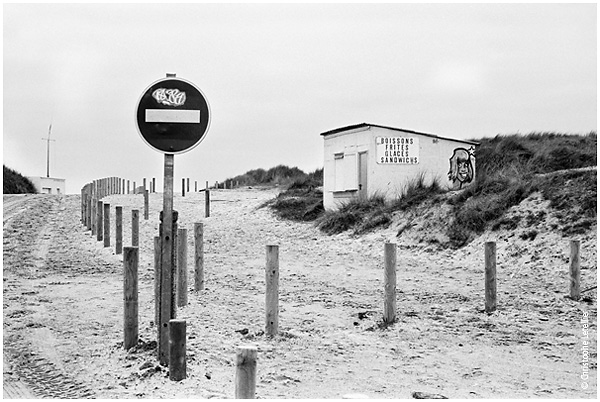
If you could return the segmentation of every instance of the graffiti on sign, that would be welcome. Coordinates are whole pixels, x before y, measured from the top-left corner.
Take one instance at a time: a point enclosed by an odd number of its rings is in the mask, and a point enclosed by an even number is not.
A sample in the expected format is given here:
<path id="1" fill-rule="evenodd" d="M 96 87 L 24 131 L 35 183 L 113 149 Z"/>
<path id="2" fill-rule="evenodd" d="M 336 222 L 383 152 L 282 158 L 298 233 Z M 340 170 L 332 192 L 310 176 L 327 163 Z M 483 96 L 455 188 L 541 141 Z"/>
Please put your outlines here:
<path id="1" fill-rule="evenodd" d="M 471 183 L 474 177 L 474 148 L 472 147 L 468 149 L 462 148 L 455 148 L 453 154 L 449 160 L 450 166 L 448 177 L 452 184 L 452 190 L 457 190 L 462 188 L 469 183 Z"/>
<path id="2" fill-rule="evenodd" d="M 377 137 L 376 142 L 377 158 L 376 160 L 378 164 L 419 164 L 419 137 Z"/>

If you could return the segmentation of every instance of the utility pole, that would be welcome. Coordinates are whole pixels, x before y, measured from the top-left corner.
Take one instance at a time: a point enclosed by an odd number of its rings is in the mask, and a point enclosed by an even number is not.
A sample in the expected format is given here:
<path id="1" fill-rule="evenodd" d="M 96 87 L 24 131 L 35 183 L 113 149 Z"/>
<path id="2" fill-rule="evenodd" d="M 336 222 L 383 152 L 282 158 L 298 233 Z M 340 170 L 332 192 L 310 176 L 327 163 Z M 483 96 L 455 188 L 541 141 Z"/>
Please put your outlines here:
<path id="1" fill-rule="evenodd" d="M 50 178 L 49 171 L 49 156 L 50 158 L 49 147 L 50 141 L 56 141 L 51 139 L 50 138 L 52 124 L 51 123 L 49 127 L 48 138 L 42 138 L 42 139 L 47 141 L 47 175 L 46 177 Z"/>

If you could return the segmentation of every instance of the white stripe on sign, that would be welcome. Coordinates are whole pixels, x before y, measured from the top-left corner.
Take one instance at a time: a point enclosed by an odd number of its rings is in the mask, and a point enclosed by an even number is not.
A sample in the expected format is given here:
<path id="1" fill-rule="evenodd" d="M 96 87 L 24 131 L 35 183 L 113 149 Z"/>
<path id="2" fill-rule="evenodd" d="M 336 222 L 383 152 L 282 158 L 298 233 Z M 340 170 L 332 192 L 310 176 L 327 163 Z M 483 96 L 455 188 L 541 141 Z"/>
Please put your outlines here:
<path id="1" fill-rule="evenodd" d="M 145 122 L 150 123 L 200 123 L 200 110 L 179 110 L 157 109 L 145 109 Z"/>

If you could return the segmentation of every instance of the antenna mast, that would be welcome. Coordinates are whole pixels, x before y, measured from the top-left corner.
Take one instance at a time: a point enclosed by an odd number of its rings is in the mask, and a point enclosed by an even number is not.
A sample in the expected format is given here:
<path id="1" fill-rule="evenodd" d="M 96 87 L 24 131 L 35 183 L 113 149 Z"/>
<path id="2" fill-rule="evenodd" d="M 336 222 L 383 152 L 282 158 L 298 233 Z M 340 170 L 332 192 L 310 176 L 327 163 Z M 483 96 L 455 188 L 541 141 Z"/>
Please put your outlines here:
<path id="1" fill-rule="evenodd" d="M 49 171 L 49 156 L 50 158 L 49 147 L 50 141 L 56 141 L 50 139 L 52 124 L 52 122 L 49 127 L 48 138 L 42 138 L 42 139 L 47 141 L 47 173 L 46 177 L 50 178 Z"/>

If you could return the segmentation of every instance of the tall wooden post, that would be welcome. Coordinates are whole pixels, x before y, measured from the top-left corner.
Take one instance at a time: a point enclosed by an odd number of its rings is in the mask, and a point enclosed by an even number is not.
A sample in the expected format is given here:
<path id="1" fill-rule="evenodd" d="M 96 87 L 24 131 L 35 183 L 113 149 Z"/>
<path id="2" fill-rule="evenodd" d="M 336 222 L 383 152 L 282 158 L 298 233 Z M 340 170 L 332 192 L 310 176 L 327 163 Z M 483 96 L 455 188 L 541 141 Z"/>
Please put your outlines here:
<path id="1" fill-rule="evenodd" d="M 571 240 L 570 243 L 570 298 L 574 300 L 579 300 L 580 296 L 580 241 L 576 240 Z"/>
<path id="2" fill-rule="evenodd" d="M 253 346 L 238 346 L 236 353 L 236 364 L 235 387 L 235 399 L 255 399 L 256 381 L 257 357 L 257 348 Z"/>
<path id="3" fill-rule="evenodd" d="M 186 191 L 189 193 L 190 192 L 189 187 L 190 183 L 190 179 L 188 177 L 186 180 Z"/>
<path id="4" fill-rule="evenodd" d="M 126 350 L 136 345 L 138 340 L 138 268 L 139 256 L 137 247 L 125 247 L 123 256 L 124 266 L 124 347 Z"/>
<path id="5" fill-rule="evenodd" d="M 97 202 L 97 210 L 96 212 L 97 216 L 96 223 L 97 241 L 101 241 L 103 238 L 103 202 L 99 200 Z"/>
<path id="6" fill-rule="evenodd" d="M 185 196 L 185 178 L 182 178 L 182 196 Z"/>
<path id="7" fill-rule="evenodd" d="M 152 185 L 153 191 L 155 194 L 156 190 L 156 185 L 155 178 L 152 178 Z"/>
<path id="8" fill-rule="evenodd" d="M 146 178 L 143 178 L 143 191 L 147 190 L 146 189 Z"/>
<path id="9" fill-rule="evenodd" d="M 194 290 L 197 291 L 204 290 L 204 261 L 203 238 L 203 223 L 195 223 L 194 226 L 195 250 L 195 271 Z"/>
<path id="10" fill-rule="evenodd" d="M 132 213 L 132 246 L 136 247 L 139 246 L 139 210 L 133 208 Z"/>
<path id="11" fill-rule="evenodd" d="M 193 182 L 195 183 L 195 192 L 199 191 L 198 190 L 197 181 Z"/>
<path id="12" fill-rule="evenodd" d="M 104 238 L 103 236 L 104 242 L 104 247 L 110 247 L 110 204 L 106 203 L 104 205 Z"/>
<path id="13" fill-rule="evenodd" d="M 183 228 L 179 229 L 178 228 L 177 245 L 177 306 L 180 307 L 186 306 L 188 302 L 187 295 L 187 229 Z"/>
<path id="14" fill-rule="evenodd" d="M 122 221 L 122 206 L 117 206 L 115 209 L 115 246 L 116 247 L 115 252 L 117 254 L 122 254 L 122 238 L 123 234 Z"/>
<path id="15" fill-rule="evenodd" d="M 173 317 L 172 316 L 172 288 L 173 284 L 172 280 L 173 232 L 172 228 L 173 206 L 173 188 L 174 166 L 174 154 L 164 154 L 164 179 L 163 214 L 161 236 L 161 287 L 159 333 L 158 348 L 159 360 L 162 365 L 168 365 L 168 360 L 169 346 L 168 342 L 169 336 L 169 322 Z"/>
<path id="16" fill-rule="evenodd" d="M 205 198 L 205 216 L 206 218 L 210 217 L 210 192 L 208 184 L 208 182 L 206 183 Z"/>
<path id="17" fill-rule="evenodd" d="M 383 321 L 387 324 L 391 324 L 395 322 L 396 316 L 396 288 L 397 284 L 396 275 L 396 256 L 397 248 L 395 243 L 386 243 L 384 249 L 385 258 L 384 281 L 385 291 L 384 308 Z"/>
<path id="18" fill-rule="evenodd" d="M 149 192 L 146 188 L 146 190 L 144 190 L 144 220 L 148 220 L 149 218 Z"/>
<path id="19" fill-rule="evenodd" d="M 278 315 L 279 311 L 278 307 L 279 285 L 279 266 L 278 245 L 266 245 L 266 295 L 265 299 L 266 303 L 266 327 L 265 332 L 267 336 L 276 336 L 278 332 L 278 325 L 279 319 Z"/>
<path id="20" fill-rule="evenodd" d="M 130 180 L 127 180 L 127 194 L 130 194 Z"/>
<path id="21" fill-rule="evenodd" d="M 485 245 L 485 312 L 490 313 L 496 310 L 496 242 L 486 242 Z"/>

